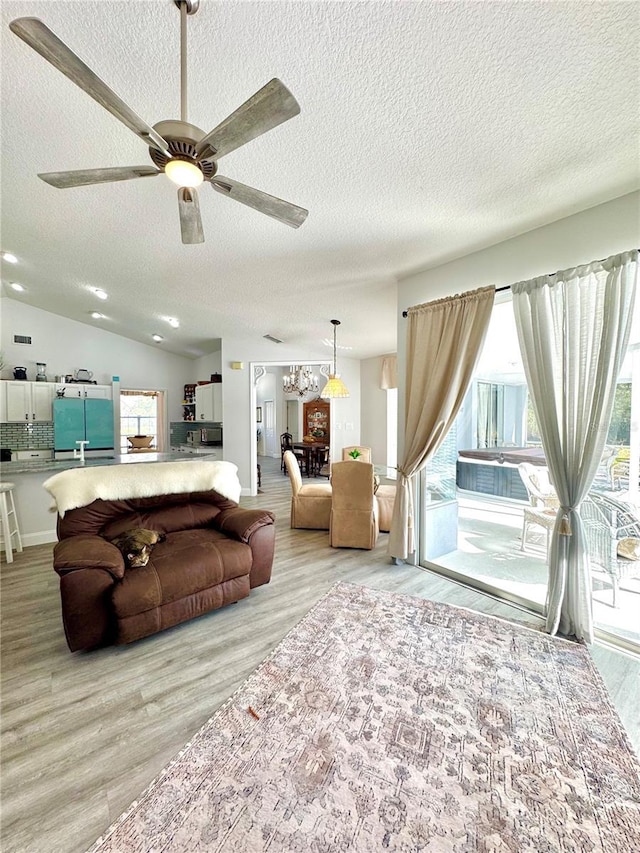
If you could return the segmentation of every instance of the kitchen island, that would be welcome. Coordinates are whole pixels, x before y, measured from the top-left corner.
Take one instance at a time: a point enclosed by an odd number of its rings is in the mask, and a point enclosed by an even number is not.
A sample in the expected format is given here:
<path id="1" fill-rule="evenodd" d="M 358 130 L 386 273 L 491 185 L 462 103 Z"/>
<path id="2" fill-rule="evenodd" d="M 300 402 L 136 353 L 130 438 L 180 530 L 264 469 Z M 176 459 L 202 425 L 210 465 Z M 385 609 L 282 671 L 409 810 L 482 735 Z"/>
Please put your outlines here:
<path id="1" fill-rule="evenodd" d="M 14 500 L 24 546 L 34 545 L 57 541 L 56 530 L 57 516 L 51 495 L 43 488 L 44 481 L 60 471 L 76 468 L 99 467 L 124 464 L 142 464 L 154 462 L 194 461 L 195 456 L 179 452 L 152 453 L 116 455 L 112 457 L 86 458 L 84 463 L 77 459 L 53 460 L 37 459 L 2 463 L 2 481 L 14 483 Z M 213 452 L 209 455 L 198 455 L 197 459 L 203 461 L 214 461 L 220 459 L 220 454 Z"/>

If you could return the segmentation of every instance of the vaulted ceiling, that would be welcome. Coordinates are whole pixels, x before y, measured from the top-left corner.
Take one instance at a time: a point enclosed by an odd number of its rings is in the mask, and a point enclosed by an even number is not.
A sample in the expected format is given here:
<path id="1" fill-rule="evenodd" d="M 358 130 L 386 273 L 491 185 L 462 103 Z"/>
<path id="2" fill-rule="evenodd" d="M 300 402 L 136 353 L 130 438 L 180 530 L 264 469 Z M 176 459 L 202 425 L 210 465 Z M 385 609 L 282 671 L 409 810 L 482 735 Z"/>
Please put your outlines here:
<path id="1" fill-rule="evenodd" d="M 2 249 L 18 255 L 19 265 L 1 265 L 4 295 L 150 344 L 153 331 L 162 334 L 165 349 L 194 357 L 212 350 L 224 335 L 272 336 L 308 347 L 308 357 L 326 357 L 331 318 L 341 319 L 340 342 L 358 359 L 396 349 L 396 282 L 402 275 L 436 265 L 638 188 L 640 6 L 636 3 L 482 2 L 246 2 L 202 0 L 197 14 L 188 17 L 188 120 L 208 132 L 274 76 L 283 81 L 300 103 L 301 114 L 230 153 L 219 163 L 222 174 L 308 209 L 308 219 L 297 231 L 202 186 L 199 191 L 205 243 L 182 245 L 175 186 L 164 177 L 57 190 L 38 179 L 37 172 L 152 164 L 145 143 L 8 30 L 9 21 L 22 16 L 38 16 L 148 124 L 180 117 L 180 15 L 173 0 L 131 0 L 1 2 L 2 15 Z M 110 298 L 98 304 L 88 287 L 102 288 Z M 164 317 L 178 317 L 180 329 L 170 329 Z M 24 284 L 22 294 L 7 288 L 12 280 Z M 96 322 L 89 315 L 96 309 L 107 317 Z"/>

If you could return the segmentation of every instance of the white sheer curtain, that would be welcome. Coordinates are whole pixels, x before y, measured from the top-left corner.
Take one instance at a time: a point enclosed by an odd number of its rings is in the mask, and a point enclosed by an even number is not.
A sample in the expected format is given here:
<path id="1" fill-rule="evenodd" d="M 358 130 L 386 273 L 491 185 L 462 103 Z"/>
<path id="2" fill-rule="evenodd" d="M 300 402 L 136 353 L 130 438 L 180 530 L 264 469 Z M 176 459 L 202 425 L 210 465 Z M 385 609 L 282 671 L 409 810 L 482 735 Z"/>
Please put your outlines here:
<path id="1" fill-rule="evenodd" d="M 587 642 L 593 642 L 593 624 L 590 571 L 583 526 L 579 514 L 580 505 L 591 486 L 603 451 L 612 410 L 617 379 L 629 338 L 637 278 L 638 252 L 632 251 L 589 264 L 512 285 L 513 306 L 525 371 L 549 469 L 560 503 L 550 548 L 546 627 L 550 634 L 559 632 Z"/>

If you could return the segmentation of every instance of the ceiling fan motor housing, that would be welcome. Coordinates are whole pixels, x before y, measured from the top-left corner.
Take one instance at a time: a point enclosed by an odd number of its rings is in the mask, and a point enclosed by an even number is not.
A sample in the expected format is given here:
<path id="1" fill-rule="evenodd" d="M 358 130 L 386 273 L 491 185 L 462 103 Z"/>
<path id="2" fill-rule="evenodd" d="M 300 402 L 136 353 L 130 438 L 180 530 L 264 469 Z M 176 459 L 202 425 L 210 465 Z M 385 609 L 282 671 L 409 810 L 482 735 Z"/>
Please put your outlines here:
<path id="1" fill-rule="evenodd" d="M 175 120 L 167 120 L 156 123 L 153 127 L 167 142 L 169 150 L 173 157 L 186 160 L 195 164 L 201 169 L 205 180 L 211 180 L 217 172 L 217 163 L 214 159 L 198 158 L 196 148 L 197 143 L 205 136 L 205 132 L 191 123 Z M 159 169 L 163 170 L 170 158 L 156 148 L 149 146 L 149 152 L 152 160 Z"/>

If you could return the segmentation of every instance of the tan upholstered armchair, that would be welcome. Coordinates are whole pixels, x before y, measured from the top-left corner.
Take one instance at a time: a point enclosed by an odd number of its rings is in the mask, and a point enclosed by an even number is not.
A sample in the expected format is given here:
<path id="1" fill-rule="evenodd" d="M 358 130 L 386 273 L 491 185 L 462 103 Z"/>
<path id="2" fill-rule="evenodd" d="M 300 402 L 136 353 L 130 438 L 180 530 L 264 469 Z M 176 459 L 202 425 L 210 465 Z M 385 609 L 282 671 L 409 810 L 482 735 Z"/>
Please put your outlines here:
<path id="1" fill-rule="evenodd" d="M 307 482 L 303 485 L 299 464 L 293 452 L 288 450 L 284 452 L 284 461 L 290 480 L 292 493 L 291 504 L 291 528 L 300 528 L 328 530 L 330 525 L 330 516 L 332 500 L 332 489 L 330 484 L 326 482 Z"/>
<path id="2" fill-rule="evenodd" d="M 332 547 L 350 547 L 370 550 L 375 546 L 379 531 L 377 502 L 374 493 L 374 469 L 371 463 L 352 464 L 348 461 L 332 463 L 331 469 L 332 505 L 330 519 L 330 543 Z"/>

